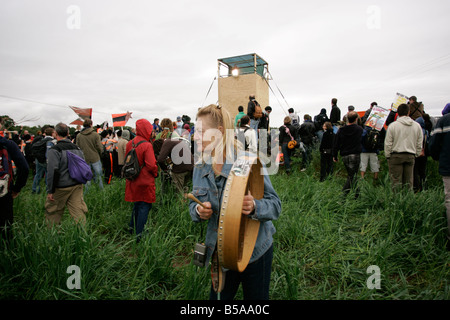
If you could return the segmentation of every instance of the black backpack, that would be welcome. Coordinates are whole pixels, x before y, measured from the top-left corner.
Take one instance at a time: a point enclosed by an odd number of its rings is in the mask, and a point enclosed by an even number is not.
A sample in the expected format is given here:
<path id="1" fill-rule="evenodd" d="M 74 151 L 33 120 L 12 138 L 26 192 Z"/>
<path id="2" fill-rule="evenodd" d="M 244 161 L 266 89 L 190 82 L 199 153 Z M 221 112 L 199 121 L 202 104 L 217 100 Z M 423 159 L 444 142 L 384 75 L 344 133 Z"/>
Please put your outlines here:
<path id="1" fill-rule="evenodd" d="M 137 178 L 138 177 L 141 170 L 144 165 L 140 166 L 138 159 L 138 157 L 135 149 L 142 143 L 147 142 L 149 142 L 144 140 L 139 142 L 136 144 L 134 144 L 134 139 L 132 142 L 132 148 L 126 155 L 124 164 L 122 170 L 122 177 L 127 179 L 131 181 Z"/>
<path id="2" fill-rule="evenodd" d="M 51 141 L 53 139 L 49 139 L 45 138 L 43 138 L 33 142 L 31 146 L 31 150 L 32 156 L 36 159 L 41 163 L 46 163 L 47 142 Z"/>
<path id="3" fill-rule="evenodd" d="M 379 145 L 380 139 L 380 133 L 378 130 L 372 129 L 373 130 L 369 130 L 364 140 L 364 148 L 368 151 L 373 151 L 377 150 Z"/>
<path id="4" fill-rule="evenodd" d="M 244 143 L 244 150 L 247 151 L 249 146 L 245 137 L 245 132 L 249 129 L 251 128 L 247 127 L 243 130 L 240 130 L 239 128 L 236 138 L 239 142 Z"/>

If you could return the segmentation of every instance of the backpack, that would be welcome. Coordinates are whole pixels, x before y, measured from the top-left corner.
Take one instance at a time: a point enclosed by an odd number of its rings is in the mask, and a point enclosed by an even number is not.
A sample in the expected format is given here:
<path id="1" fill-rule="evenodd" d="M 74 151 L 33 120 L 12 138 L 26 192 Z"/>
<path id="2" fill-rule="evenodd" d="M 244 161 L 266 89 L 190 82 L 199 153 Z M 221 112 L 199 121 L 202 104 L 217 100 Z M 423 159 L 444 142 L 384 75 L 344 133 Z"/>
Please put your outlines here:
<path id="1" fill-rule="evenodd" d="M 41 163 L 46 163 L 47 142 L 51 141 L 51 139 L 43 138 L 32 143 L 31 150 L 32 156 L 36 159 Z"/>
<path id="2" fill-rule="evenodd" d="M 8 193 L 9 188 L 12 181 L 13 176 L 13 172 L 12 163 L 6 148 L 0 146 L 1 147 L 0 152 L 0 198 L 4 196 Z"/>
<path id="3" fill-rule="evenodd" d="M 93 178 L 93 174 L 91 169 L 89 165 L 84 159 L 77 155 L 69 151 L 66 152 L 67 156 L 69 173 L 70 177 L 80 183 L 85 184 Z"/>
<path id="4" fill-rule="evenodd" d="M 66 151 L 68 167 L 69 176 L 74 180 L 80 183 L 85 184 L 93 178 L 93 174 L 91 169 L 88 163 L 81 157 L 74 153 L 69 150 L 65 149 Z M 55 145 L 53 148 L 57 150 L 62 153 L 63 149 L 59 145 Z M 77 146 L 75 145 L 76 148 L 71 150 L 82 150 Z"/>
<path id="5" fill-rule="evenodd" d="M 255 105 L 255 109 L 254 114 L 253 113 L 254 118 L 258 119 L 262 117 L 263 116 L 262 109 L 259 105 Z"/>
<path id="6" fill-rule="evenodd" d="M 364 148 L 368 151 L 374 151 L 378 149 L 378 147 L 380 139 L 380 133 L 378 130 L 372 129 L 373 130 L 369 130 L 363 142 L 364 144 Z"/>
<path id="7" fill-rule="evenodd" d="M 140 166 L 138 158 L 136 151 L 136 148 L 142 143 L 147 142 L 149 142 L 144 140 L 139 142 L 136 144 L 134 144 L 134 140 L 132 140 L 132 148 L 126 155 L 124 163 L 122 170 L 122 177 L 126 178 L 128 180 L 132 181 L 138 177 L 140 172 L 144 165 Z"/>
<path id="8" fill-rule="evenodd" d="M 244 143 L 244 150 L 247 151 L 249 146 L 245 137 L 245 132 L 249 129 L 251 128 L 247 127 L 243 130 L 238 129 L 238 133 L 236 137 L 236 138 L 239 142 Z"/>

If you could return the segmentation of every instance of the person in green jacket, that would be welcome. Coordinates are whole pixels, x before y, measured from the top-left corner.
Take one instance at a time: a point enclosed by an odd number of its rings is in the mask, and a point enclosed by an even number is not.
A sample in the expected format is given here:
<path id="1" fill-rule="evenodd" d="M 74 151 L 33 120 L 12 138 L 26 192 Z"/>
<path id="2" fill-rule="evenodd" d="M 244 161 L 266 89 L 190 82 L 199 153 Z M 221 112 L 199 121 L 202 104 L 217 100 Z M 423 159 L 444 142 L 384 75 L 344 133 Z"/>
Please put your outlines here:
<path id="1" fill-rule="evenodd" d="M 77 135 L 76 144 L 80 147 L 84 154 L 86 162 L 89 164 L 94 174 L 94 179 L 101 189 L 103 189 L 102 172 L 102 167 L 101 156 L 103 152 L 103 144 L 102 146 L 100 135 L 96 132 L 92 126 L 92 119 L 86 119 L 83 124 L 83 128 L 81 132 Z M 86 184 L 85 193 L 86 193 L 91 183 L 89 180 Z"/>
<path id="2" fill-rule="evenodd" d="M 238 109 L 239 113 L 236 116 L 234 122 L 234 126 L 235 128 L 239 128 L 239 122 L 242 117 L 246 115 L 246 113 L 244 113 L 244 109 L 243 106 L 239 106 Z"/>

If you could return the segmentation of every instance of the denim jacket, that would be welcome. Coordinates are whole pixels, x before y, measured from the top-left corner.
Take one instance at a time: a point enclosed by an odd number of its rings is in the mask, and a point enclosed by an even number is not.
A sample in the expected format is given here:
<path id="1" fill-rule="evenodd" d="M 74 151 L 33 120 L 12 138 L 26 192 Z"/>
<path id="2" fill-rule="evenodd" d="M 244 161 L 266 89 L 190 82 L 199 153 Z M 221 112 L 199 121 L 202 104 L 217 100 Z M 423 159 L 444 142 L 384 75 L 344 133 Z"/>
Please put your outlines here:
<path id="1" fill-rule="evenodd" d="M 217 238 L 218 221 L 224 188 L 228 176 L 233 164 L 225 163 L 220 174 L 216 177 L 211 164 L 204 164 L 195 164 L 193 172 L 193 195 L 202 202 L 210 202 L 212 207 L 213 213 L 208 222 L 205 243 L 207 247 L 207 261 L 209 261 L 216 246 Z M 276 231 L 274 226 L 271 220 L 276 220 L 279 216 L 281 212 L 281 202 L 271 183 L 269 176 L 265 173 L 264 178 L 264 197 L 260 200 L 255 199 L 256 208 L 252 218 L 260 221 L 260 226 L 255 246 L 249 263 L 256 261 L 270 248 L 273 242 L 273 235 Z M 204 221 L 198 215 L 196 209 L 197 204 L 191 200 L 189 205 L 191 218 L 195 222 L 200 222 Z"/>

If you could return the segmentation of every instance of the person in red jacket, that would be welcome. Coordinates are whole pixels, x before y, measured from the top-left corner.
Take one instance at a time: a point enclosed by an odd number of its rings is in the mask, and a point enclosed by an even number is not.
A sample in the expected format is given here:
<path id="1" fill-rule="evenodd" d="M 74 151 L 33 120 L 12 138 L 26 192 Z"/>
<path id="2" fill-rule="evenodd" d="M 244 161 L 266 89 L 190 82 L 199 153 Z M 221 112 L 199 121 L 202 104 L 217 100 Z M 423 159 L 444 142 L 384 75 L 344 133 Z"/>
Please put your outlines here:
<path id="1" fill-rule="evenodd" d="M 131 232 L 135 232 L 137 236 L 137 241 L 139 242 L 147 220 L 149 212 L 156 199 L 155 190 L 155 179 L 158 173 L 158 169 L 152 145 L 150 142 L 151 135 L 153 128 L 150 122 L 145 119 L 139 119 L 136 123 L 136 137 L 127 143 L 126 150 L 127 155 L 132 148 L 132 141 L 135 145 L 141 141 L 148 141 L 148 143 L 142 143 L 135 149 L 140 165 L 142 168 L 137 178 L 134 181 L 126 180 L 125 196 L 125 201 L 134 203 L 131 219 L 129 227 Z"/>

